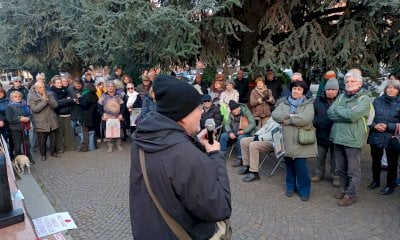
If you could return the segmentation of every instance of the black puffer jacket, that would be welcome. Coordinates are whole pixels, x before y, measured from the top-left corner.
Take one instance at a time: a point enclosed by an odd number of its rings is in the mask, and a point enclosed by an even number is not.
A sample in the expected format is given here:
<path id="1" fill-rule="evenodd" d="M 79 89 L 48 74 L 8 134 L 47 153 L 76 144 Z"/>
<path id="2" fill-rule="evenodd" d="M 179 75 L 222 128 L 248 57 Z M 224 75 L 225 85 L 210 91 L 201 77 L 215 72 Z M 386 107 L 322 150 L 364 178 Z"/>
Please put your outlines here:
<path id="1" fill-rule="evenodd" d="M 54 87 L 56 86 L 52 86 L 51 89 L 53 95 L 58 103 L 58 107 L 54 110 L 57 114 L 58 115 L 69 115 L 71 112 L 71 107 L 74 102 L 72 98 L 73 97 L 69 95 L 69 93 L 65 87 L 59 88 Z"/>
<path id="2" fill-rule="evenodd" d="M 135 239 L 177 239 L 159 213 L 149 195 L 145 186 L 139 160 L 139 148 L 144 149 L 146 166 L 150 184 L 154 193 L 163 207 L 188 233 L 192 239 L 209 239 L 215 232 L 215 222 L 229 218 L 231 213 L 231 199 L 229 181 L 224 160 L 215 152 L 208 155 L 195 146 L 196 141 L 185 133 L 184 129 L 176 122 L 156 112 L 152 111 L 148 113 L 139 126 L 133 136 L 133 142 L 131 152 L 132 159 L 130 177 L 130 209 L 133 235 Z"/>
<path id="3" fill-rule="evenodd" d="M 326 147 L 333 143 L 329 140 L 330 138 L 330 134 L 333 123 L 333 121 L 328 117 L 327 112 L 328 109 L 333 102 L 334 101 L 328 102 L 328 101 L 324 93 L 323 92 L 323 96 L 318 96 L 314 102 L 314 113 L 315 113 L 314 117 L 313 124 L 316 129 L 317 144 Z"/>
<path id="4" fill-rule="evenodd" d="M 205 126 L 205 121 L 210 118 L 213 118 L 215 122 L 215 127 L 219 127 L 222 123 L 222 117 L 220 111 L 219 106 L 212 104 L 210 109 L 208 111 L 202 110 L 204 111 L 201 117 L 200 122 L 200 127 L 203 129 Z"/>
<path id="5" fill-rule="evenodd" d="M 98 108 L 98 98 L 95 92 L 95 91 L 87 89 L 84 93 L 79 99 L 80 105 L 82 111 L 80 115 L 79 116 L 79 121 L 83 126 L 88 127 L 94 127 L 94 121 L 96 118 L 98 114 L 97 110 Z"/>
<path id="6" fill-rule="evenodd" d="M 382 148 L 387 148 L 390 139 L 393 135 L 396 129 L 396 124 L 400 122 L 400 97 L 388 97 L 385 93 L 383 95 L 375 99 L 373 103 L 374 108 L 375 112 L 375 116 L 373 121 L 370 127 L 370 130 L 368 138 L 367 143 Z M 388 126 L 385 132 L 379 132 L 375 129 L 375 125 L 379 123 L 384 123 Z"/>

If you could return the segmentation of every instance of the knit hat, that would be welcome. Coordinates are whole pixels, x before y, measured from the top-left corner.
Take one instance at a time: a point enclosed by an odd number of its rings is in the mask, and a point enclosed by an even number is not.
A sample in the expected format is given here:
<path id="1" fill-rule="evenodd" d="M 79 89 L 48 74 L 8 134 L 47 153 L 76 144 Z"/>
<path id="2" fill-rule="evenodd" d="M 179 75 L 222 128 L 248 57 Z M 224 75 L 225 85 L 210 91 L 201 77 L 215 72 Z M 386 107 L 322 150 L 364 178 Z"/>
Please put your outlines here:
<path id="1" fill-rule="evenodd" d="M 328 80 L 325 86 L 325 90 L 330 89 L 339 90 L 339 86 L 338 81 L 336 78 L 332 78 Z"/>
<path id="2" fill-rule="evenodd" d="M 325 80 L 326 79 L 336 78 L 336 73 L 334 71 L 330 70 L 331 71 L 327 71 L 324 76 Z"/>
<path id="3" fill-rule="evenodd" d="M 212 99 L 212 97 L 210 95 L 206 94 L 204 96 L 203 94 L 202 100 L 205 101 L 211 101 Z"/>
<path id="4" fill-rule="evenodd" d="M 234 100 L 230 100 L 228 106 L 229 104 L 229 107 L 231 111 L 241 106 L 235 101 Z"/>
<path id="5" fill-rule="evenodd" d="M 184 118 L 203 102 L 201 96 L 195 88 L 191 85 L 187 83 L 177 79 L 171 76 L 165 75 L 158 75 L 153 82 L 153 89 L 155 94 L 156 104 L 156 111 L 163 115 L 167 116 L 173 120 L 178 121 Z"/>

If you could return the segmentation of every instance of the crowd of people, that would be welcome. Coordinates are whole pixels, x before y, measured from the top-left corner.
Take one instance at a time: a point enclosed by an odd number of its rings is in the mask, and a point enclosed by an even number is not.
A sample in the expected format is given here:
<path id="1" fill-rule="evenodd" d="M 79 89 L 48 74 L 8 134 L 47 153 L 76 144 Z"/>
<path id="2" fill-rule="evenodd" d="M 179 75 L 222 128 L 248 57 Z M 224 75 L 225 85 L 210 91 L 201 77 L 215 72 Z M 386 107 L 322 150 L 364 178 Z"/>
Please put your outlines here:
<path id="1" fill-rule="evenodd" d="M 68 74 L 64 73 L 54 76 L 46 82 L 44 73 L 38 73 L 33 81 L 27 86 L 22 86 L 20 77 L 13 77 L 8 92 L 0 86 L 0 132 L 8 143 L 11 159 L 20 154 L 26 155 L 30 160 L 31 164 L 35 163 L 32 153 L 38 151 L 43 162 L 50 156 L 58 159 L 65 151 L 77 151 L 86 152 L 98 148 L 98 143 L 103 141 L 107 143 L 107 152 L 113 152 L 114 143 L 117 150 L 123 151 L 121 142 L 129 139 L 137 123 L 135 118 L 140 113 L 140 109 L 145 106 L 144 112 L 154 110 L 153 101 L 151 95 L 151 73 L 143 76 L 143 83 L 136 88 L 129 75 L 122 75 L 122 68 L 115 67 L 113 73 L 106 75 L 99 79 L 92 78 L 94 74 L 90 69 L 83 74 L 82 78 L 73 78 Z M 112 136 L 108 136 L 107 121 L 117 119 L 119 123 L 116 127 Z M 75 135 L 80 140 L 78 145 L 74 139 Z"/>
<path id="2" fill-rule="evenodd" d="M 260 153 L 270 153 L 274 151 L 271 131 L 277 127 L 282 126 L 284 149 L 284 159 L 286 170 L 286 196 L 291 197 L 297 192 L 301 200 L 308 201 L 311 195 L 311 182 L 318 182 L 324 179 L 331 181 L 333 186 L 340 189 L 334 196 L 338 201 L 338 206 L 348 206 L 356 202 L 361 178 L 361 152 L 367 137 L 371 148 L 373 180 L 367 189 L 373 189 L 380 186 L 381 170 L 381 160 L 387 158 L 387 183 L 379 193 L 383 195 L 392 194 L 396 185 L 398 166 L 398 153 L 400 149 L 395 149 L 390 145 L 390 141 L 400 123 L 399 112 L 400 103 L 399 92 L 399 76 L 391 75 L 381 96 L 372 101 L 368 92 L 363 86 L 363 78 L 360 69 L 350 69 L 341 81 L 337 80 L 335 71 L 327 71 L 315 97 L 299 72 L 292 73 L 290 86 L 284 86 L 274 75 L 273 70 L 266 70 L 266 77 L 259 77 L 255 79 L 256 86 L 253 90 L 245 89 L 241 83 L 245 82 L 248 86 L 248 80 L 243 78 L 243 71 L 239 70 L 236 81 L 226 80 L 218 74 L 211 84 L 209 94 L 203 94 L 203 114 L 201 119 L 202 129 L 206 119 L 214 118 L 217 126 L 222 125 L 224 130 L 217 133 L 221 144 L 220 154 L 226 156 L 229 146 L 237 147 L 237 159 L 232 166 L 239 167 L 238 174 L 244 176 L 243 181 L 250 182 L 259 179 Z M 307 161 L 308 158 L 316 158 L 316 166 L 310 178 Z M 304 143 L 298 140 L 311 132 L 316 139 L 309 143 Z M 199 75 L 193 85 L 201 86 L 201 76 Z M 330 166 L 329 172 L 324 171 L 327 158 Z M 372 121 L 367 123 L 368 116 Z"/>

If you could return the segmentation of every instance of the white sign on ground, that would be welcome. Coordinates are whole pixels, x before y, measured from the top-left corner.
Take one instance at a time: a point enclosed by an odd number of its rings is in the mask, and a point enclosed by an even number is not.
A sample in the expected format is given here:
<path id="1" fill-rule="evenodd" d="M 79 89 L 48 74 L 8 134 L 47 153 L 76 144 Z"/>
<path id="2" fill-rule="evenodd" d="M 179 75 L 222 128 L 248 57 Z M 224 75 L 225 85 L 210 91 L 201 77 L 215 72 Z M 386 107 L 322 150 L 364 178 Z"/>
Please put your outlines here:
<path id="1" fill-rule="evenodd" d="M 73 220 L 68 212 L 60 212 L 62 213 L 57 213 L 42 217 L 34 219 L 32 221 L 35 227 L 35 230 L 37 234 L 40 238 L 56 233 L 68 230 L 77 228 L 77 227 Z"/>

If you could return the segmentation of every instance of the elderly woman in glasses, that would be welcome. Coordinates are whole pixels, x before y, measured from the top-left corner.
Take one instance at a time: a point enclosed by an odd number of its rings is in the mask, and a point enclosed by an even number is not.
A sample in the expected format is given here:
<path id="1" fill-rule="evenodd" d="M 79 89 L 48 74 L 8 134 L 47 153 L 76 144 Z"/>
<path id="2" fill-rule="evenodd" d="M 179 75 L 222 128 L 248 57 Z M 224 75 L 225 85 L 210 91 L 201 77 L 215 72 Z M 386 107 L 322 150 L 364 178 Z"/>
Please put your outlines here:
<path id="1" fill-rule="evenodd" d="M 142 101 L 140 97 L 138 92 L 135 91 L 135 88 L 133 83 L 127 83 L 126 88 L 126 94 L 124 97 L 124 101 L 126 104 L 126 110 L 124 114 L 124 118 L 125 122 L 123 132 L 123 140 L 126 140 L 127 133 L 125 131 L 129 129 L 131 133 L 135 130 L 135 118 L 130 116 L 134 113 L 134 108 L 141 108 L 142 106 Z"/>
<path id="2" fill-rule="evenodd" d="M 56 151 L 56 131 L 59 126 L 58 118 L 55 110 L 58 106 L 58 103 L 52 93 L 46 90 L 43 82 L 36 82 L 34 86 L 34 91 L 30 91 L 28 95 L 28 104 L 31 108 L 33 119 L 33 124 L 38 137 L 39 148 L 42 162 L 47 160 L 46 151 L 46 146 L 47 138 L 50 137 L 50 152 L 52 157 L 59 158 L 60 156 Z"/>

